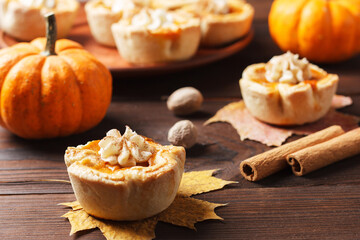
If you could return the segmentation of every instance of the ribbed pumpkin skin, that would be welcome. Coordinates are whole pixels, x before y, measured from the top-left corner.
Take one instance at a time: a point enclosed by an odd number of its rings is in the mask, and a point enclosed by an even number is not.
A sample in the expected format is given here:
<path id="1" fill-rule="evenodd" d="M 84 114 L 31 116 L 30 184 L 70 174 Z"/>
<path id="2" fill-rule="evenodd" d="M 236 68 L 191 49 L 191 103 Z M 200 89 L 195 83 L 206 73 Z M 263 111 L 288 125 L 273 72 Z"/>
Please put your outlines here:
<path id="1" fill-rule="evenodd" d="M 337 62 L 347 59 L 360 52 L 360 0 L 275 0 L 272 5 L 269 17 L 269 28 L 271 36 L 280 48 L 284 51 L 290 50 L 291 52 L 298 53 L 312 61 L 317 62 Z"/>
<path id="2" fill-rule="evenodd" d="M 18 136 L 31 139 L 50 138 L 65 136 L 85 131 L 97 125 L 103 118 L 111 101 L 112 89 L 112 77 L 106 67 L 93 56 L 82 48 L 80 44 L 69 40 L 63 39 L 57 41 L 55 47 L 56 55 L 46 57 L 40 54 L 45 47 L 46 38 L 38 38 L 29 43 L 20 43 L 8 48 L 0 50 L 0 124 Z"/>

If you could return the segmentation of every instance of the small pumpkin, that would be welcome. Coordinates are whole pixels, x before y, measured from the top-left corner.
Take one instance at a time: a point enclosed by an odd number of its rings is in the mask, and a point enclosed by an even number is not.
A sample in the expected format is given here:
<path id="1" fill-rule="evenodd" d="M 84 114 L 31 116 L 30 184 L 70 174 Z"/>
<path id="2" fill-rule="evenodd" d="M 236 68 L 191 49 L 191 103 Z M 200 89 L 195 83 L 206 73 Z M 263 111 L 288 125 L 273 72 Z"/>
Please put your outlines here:
<path id="1" fill-rule="evenodd" d="M 107 68 L 79 44 L 69 40 L 63 39 L 56 41 L 56 26 L 54 14 L 47 16 L 47 39 L 39 38 L 27 43 L 20 43 L 4 49 L 0 50 L 0 124 L 15 134 L 21 137 L 34 139 L 58 137 L 83 132 L 97 125 L 103 118 L 111 101 L 112 89 L 112 77 Z"/>
<path id="2" fill-rule="evenodd" d="M 347 59 L 360 52 L 360 0 L 275 0 L 272 5 L 269 16 L 269 28 L 272 38 L 283 51 L 291 51 L 316 62 L 335 62 Z"/>

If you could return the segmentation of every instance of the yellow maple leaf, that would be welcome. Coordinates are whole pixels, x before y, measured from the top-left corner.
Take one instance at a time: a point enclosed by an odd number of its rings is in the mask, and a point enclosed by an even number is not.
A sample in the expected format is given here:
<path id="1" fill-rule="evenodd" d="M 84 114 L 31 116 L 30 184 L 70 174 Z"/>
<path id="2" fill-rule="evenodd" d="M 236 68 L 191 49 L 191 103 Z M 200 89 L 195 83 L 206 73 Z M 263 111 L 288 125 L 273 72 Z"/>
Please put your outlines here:
<path id="1" fill-rule="evenodd" d="M 68 218 L 71 225 L 71 229 L 70 236 L 76 232 L 89 229 L 99 228 L 107 240 L 114 240 L 123 239 L 127 240 L 150 239 L 155 238 L 155 228 L 158 221 L 162 221 L 176 225 L 195 229 L 195 223 L 210 219 L 216 219 L 223 220 L 215 213 L 214 209 L 227 204 L 218 204 L 196 199 L 190 198 L 190 196 L 223 188 L 226 184 L 235 183 L 232 181 L 227 181 L 211 176 L 216 170 L 203 171 L 184 173 L 182 181 L 177 195 L 173 203 L 167 209 L 155 216 L 147 219 L 136 221 L 112 221 L 99 219 L 91 216 L 85 212 L 77 201 L 59 204 L 73 208 L 62 217 Z"/>
<path id="2" fill-rule="evenodd" d="M 65 206 L 70 207 L 74 210 L 78 210 L 82 209 L 82 207 L 78 201 L 73 201 L 75 202 L 61 203 L 57 205 L 61 205 Z"/>
<path id="3" fill-rule="evenodd" d="M 99 228 L 105 237 L 109 240 L 113 240 L 122 239 L 122 240 L 153 239 L 155 236 L 155 227 L 158 221 L 154 217 L 139 221 L 120 222 L 104 220 L 93 217 L 88 214 L 82 209 L 74 210 L 70 211 L 62 216 L 63 217 L 68 218 L 71 225 L 71 230 L 70 235 L 71 235 L 79 231 L 87 230 L 97 228 Z M 60 205 L 71 206 L 75 206 L 79 203 L 76 200 L 75 202 L 62 204 Z"/>
<path id="4" fill-rule="evenodd" d="M 109 240 L 150 240 L 155 238 L 155 228 L 158 221 L 155 216 L 150 218 L 138 221 L 127 222 L 107 221 L 98 221 L 98 226 L 101 231 L 105 237 Z"/>
<path id="5" fill-rule="evenodd" d="M 336 111 L 332 107 L 325 116 L 319 121 L 301 126 L 287 127 L 282 127 L 268 124 L 259 120 L 252 116 L 246 107 L 244 101 L 240 100 L 235 102 L 230 103 L 217 111 L 215 115 L 203 124 L 206 125 L 217 122 L 226 122 L 232 125 L 239 134 L 241 141 L 248 139 L 260 142 L 269 146 L 280 146 L 285 142 L 287 138 L 294 134 L 301 135 L 307 135 L 316 132 L 333 125 L 340 125 L 343 129 L 347 131 L 358 127 L 359 118 L 357 116 L 344 114 Z M 332 104 L 333 107 L 338 108 L 346 106 L 352 103 L 351 99 L 341 96 L 335 95 Z"/>
<path id="6" fill-rule="evenodd" d="M 163 222 L 170 223 L 174 225 L 182 226 L 190 228 L 195 230 L 194 224 L 202 221 L 211 219 L 215 219 L 224 220 L 216 214 L 213 210 L 217 207 L 227 205 L 225 204 L 217 204 L 197 199 L 186 197 L 181 197 L 177 196 L 174 201 L 170 206 L 170 207 L 165 210 L 158 215 L 158 220 Z"/>
<path id="7" fill-rule="evenodd" d="M 213 174 L 216 170 L 206 170 L 204 171 L 196 171 L 184 173 L 179 189 L 177 194 L 181 196 L 184 196 L 189 197 L 194 195 L 208 192 L 216 190 L 221 189 L 226 185 L 234 183 L 238 183 L 234 181 L 228 181 L 217 178 L 212 176 Z"/>
<path id="8" fill-rule="evenodd" d="M 70 234 L 71 235 L 79 231 L 87 230 L 96 228 L 97 226 L 96 221 L 95 223 L 94 218 L 89 215 L 83 210 L 82 209 L 80 210 L 74 211 L 70 211 L 63 215 L 62 217 L 68 218 L 69 221 L 71 225 L 71 229 Z"/>

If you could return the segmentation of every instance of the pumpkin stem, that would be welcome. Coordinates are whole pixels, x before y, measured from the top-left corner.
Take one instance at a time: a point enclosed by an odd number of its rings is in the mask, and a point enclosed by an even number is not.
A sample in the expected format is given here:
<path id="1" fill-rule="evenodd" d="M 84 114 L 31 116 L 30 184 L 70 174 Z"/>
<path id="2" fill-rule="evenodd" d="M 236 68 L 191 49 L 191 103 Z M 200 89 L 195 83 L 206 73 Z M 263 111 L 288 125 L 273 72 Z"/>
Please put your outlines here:
<path id="1" fill-rule="evenodd" d="M 54 13 L 49 13 L 45 15 L 46 25 L 46 44 L 45 49 L 42 53 L 42 55 L 48 56 L 52 55 L 56 55 L 55 50 L 55 45 L 57 37 L 57 30 L 56 21 Z"/>

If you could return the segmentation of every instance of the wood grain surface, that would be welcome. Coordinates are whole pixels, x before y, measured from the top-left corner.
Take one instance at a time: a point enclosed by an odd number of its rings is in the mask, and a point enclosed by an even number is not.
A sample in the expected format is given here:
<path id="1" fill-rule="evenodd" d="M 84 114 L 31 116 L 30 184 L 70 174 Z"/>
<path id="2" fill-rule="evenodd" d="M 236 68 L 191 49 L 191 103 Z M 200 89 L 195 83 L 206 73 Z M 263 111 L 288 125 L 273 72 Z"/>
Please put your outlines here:
<path id="1" fill-rule="evenodd" d="M 175 116 L 166 109 L 166 97 L 178 88 L 185 86 L 194 86 L 202 92 L 206 100 L 200 112 L 188 118 L 194 122 L 199 131 L 199 143 L 187 152 L 186 171 L 201 170 L 219 168 L 218 177 L 239 182 L 222 190 L 197 196 L 197 198 L 220 203 L 230 203 L 216 211 L 225 221 L 207 221 L 196 224 L 197 231 L 162 223 L 157 224 L 156 233 L 157 239 L 360 239 L 360 155 L 350 158 L 314 172 L 304 177 L 297 177 L 292 174 L 290 168 L 255 183 L 247 181 L 241 177 L 238 167 L 242 160 L 271 148 L 249 140 L 241 142 L 235 130 L 229 124 L 219 123 L 203 126 L 204 122 L 229 102 L 241 99 L 238 82 L 242 72 L 248 64 L 268 61 L 273 55 L 282 53 L 271 39 L 267 28 L 267 15 L 271 4 L 271 0 L 250 0 L 257 10 L 254 24 L 255 36 L 247 48 L 231 57 L 215 63 L 174 74 L 167 74 L 137 77 L 127 77 L 118 73 L 114 73 L 114 90 L 112 103 L 104 120 L 95 128 L 85 133 L 64 138 L 32 141 L 19 138 L 0 127 L 0 239 L 85 239 L 104 239 L 99 230 L 85 231 L 69 237 L 70 225 L 67 220 L 59 217 L 68 210 L 57 203 L 76 200 L 69 183 L 41 181 L 50 179 L 69 180 L 63 158 L 66 147 L 85 143 L 90 140 L 102 138 L 108 129 L 117 128 L 123 132 L 125 125 L 129 125 L 140 134 L 150 137 L 163 144 L 167 144 L 167 131 L 177 121 L 183 119 Z M 354 104 L 341 110 L 345 113 L 360 115 L 360 55 L 345 62 L 320 66 L 329 72 L 339 74 L 340 78 L 338 93 L 352 97 Z M 289 141 L 299 138 L 295 135 Z"/>

